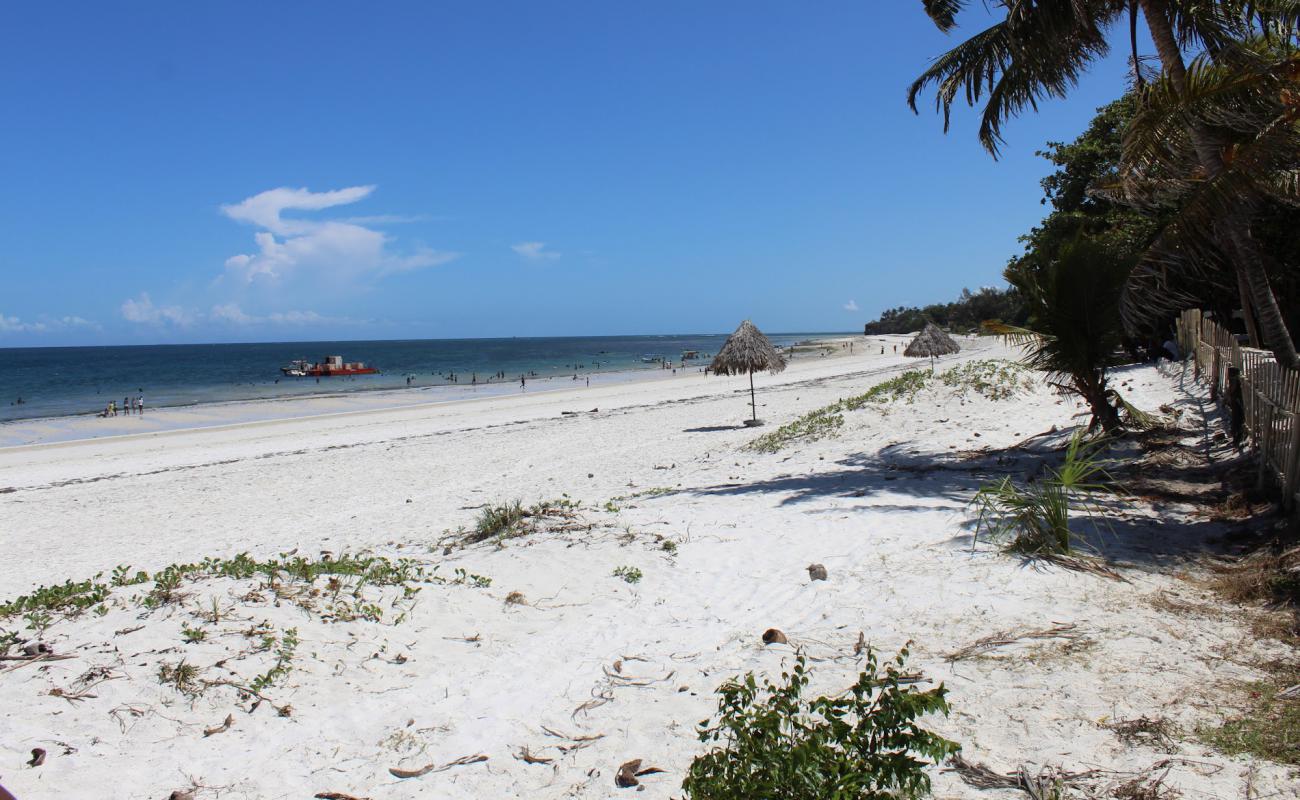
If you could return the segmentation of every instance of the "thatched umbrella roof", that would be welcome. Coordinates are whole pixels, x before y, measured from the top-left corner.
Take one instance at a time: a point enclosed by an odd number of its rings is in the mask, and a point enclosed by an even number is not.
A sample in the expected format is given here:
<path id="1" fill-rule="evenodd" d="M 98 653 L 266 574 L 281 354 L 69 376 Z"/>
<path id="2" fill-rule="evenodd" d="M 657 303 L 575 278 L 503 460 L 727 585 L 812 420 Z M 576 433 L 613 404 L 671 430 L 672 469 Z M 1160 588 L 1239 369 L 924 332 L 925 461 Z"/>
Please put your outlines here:
<path id="1" fill-rule="evenodd" d="M 930 322 L 925 327 L 908 345 L 904 351 L 904 356 L 915 357 L 932 357 L 956 353 L 960 351 L 960 346 L 946 333 Z"/>
<path id="2" fill-rule="evenodd" d="M 752 322 L 745 320 L 729 337 L 709 367 L 710 372 L 720 375 L 749 374 L 750 380 L 752 417 L 747 425 L 761 425 L 756 415 L 757 408 L 753 380 L 753 372 L 767 370 L 774 374 L 778 373 L 786 367 L 786 360 L 781 354 Z"/>
<path id="3" fill-rule="evenodd" d="M 729 337 L 710 365 L 710 371 L 715 374 L 723 375 L 744 374 L 767 370 L 775 374 L 783 370 L 786 365 L 785 359 L 760 330 L 750 320 L 745 320 Z"/>

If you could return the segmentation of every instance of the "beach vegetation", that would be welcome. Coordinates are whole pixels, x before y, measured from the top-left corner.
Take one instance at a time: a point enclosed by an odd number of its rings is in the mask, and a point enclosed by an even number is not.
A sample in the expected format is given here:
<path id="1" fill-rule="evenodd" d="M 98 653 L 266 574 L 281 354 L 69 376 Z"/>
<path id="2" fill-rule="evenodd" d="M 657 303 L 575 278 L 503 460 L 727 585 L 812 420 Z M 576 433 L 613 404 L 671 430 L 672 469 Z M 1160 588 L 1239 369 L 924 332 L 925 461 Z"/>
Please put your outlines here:
<path id="1" fill-rule="evenodd" d="M 473 541 L 481 541 L 494 538 L 507 538 L 515 534 L 527 515 L 520 500 L 515 501 L 488 506 L 481 511 L 476 521 L 473 536 Z"/>
<path id="2" fill-rule="evenodd" d="M 664 539 L 661 543 L 661 549 L 670 555 L 675 555 L 678 551 L 679 547 L 677 542 L 670 539 Z"/>
<path id="3" fill-rule="evenodd" d="M 1072 511 L 1095 514 L 1098 509 L 1093 499 L 1096 495 L 1110 491 L 1110 478 L 1106 470 L 1107 462 L 1100 456 L 1106 440 L 1086 441 L 1081 430 L 1071 437 L 1061 465 L 1047 468 L 1042 478 L 1021 486 L 1007 477 L 981 487 L 971 502 L 978 511 L 975 532 L 976 540 L 981 532 L 1009 552 L 1032 557 L 1070 555 L 1076 548 L 1070 524 Z"/>
<path id="4" fill-rule="evenodd" d="M 69 615 L 74 615 L 91 607 L 101 603 L 110 595 L 110 587 L 98 580 L 101 575 L 97 575 L 87 580 L 76 582 L 69 579 L 62 584 L 51 586 L 41 586 L 30 594 L 20 596 L 10 601 L 0 602 L 0 618 L 6 618 L 32 612 L 57 612 Z"/>
<path id="5" fill-rule="evenodd" d="M 1216 725 L 1203 726 L 1197 730 L 1198 737 L 1205 743 L 1230 756 L 1248 755 L 1284 764 L 1300 765 L 1300 705 L 1295 698 L 1295 686 L 1300 684 L 1300 664 L 1268 664 L 1265 679 L 1244 684 L 1238 687 L 1246 703 L 1237 714 Z"/>
<path id="6" fill-rule="evenodd" d="M 187 643 L 195 643 L 202 642 L 206 637 L 206 632 L 203 628 L 191 627 L 183 623 L 181 631 L 183 640 Z"/>
<path id="7" fill-rule="evenodd" d="M 452 583 L 463 585 L 468 585 L 477 588 L 485 588 L 490 587 L 492 583 L 492 578 L 468 572 L 462 568 L 456 568 L 454 572 L 455 578 Z"/>
<path id="8" fill-rule="evenodd" d="M 147 571 L 141 570 L 132 575 L 130 565 L 119 565 L 112 571 L 111 584 L 114 587 L 121 587 L 141 584 L 148 582 L 150 578 Z"/>
<path id="9" fill-rule="evenodd" d="M 632 566 L 619 566 L 614 569 L 612 573 L 613 576 L 621 579 L 629 584 L 636 584 L 640 582 L 643 576 L 642 572 L 639 568 Z"/>
<path id="10" fill-rule="evenodd" d="M 203 687 L 199 681 L 199 668 L 183 659 L 175 664 L 165 662 L 159 665 L 158 678 L 159 682 L 174 689 L 178 692 L 187 696 L 194 697 L 201 694 Z"/>
<path id="11" fill-rule="evenodd" d="M 489 505 L 481 510 L 473 528 L 463 540 L 468 543 L 476 543 L 494 539 L 498 542 L 536 532 L 538 523 L 545 518 L 570 518 L 581 504 L 565 496 L 559 499 L 543 501 L 527 507 L 519 500 Z"/>
<path id="12" fill-rule="evenodd" d="M 918 725 L 918 719 L 928 714 L 949 712 L 944 685 L 925 691 L 917 689 L 903 670 L 909 652 L 907 646 L 881 667 L 872 648 L 865 649 L 864 666 L 853 686 L 844 692 L 811 698 L 805 694 L 812 677 L 805 654 L 798 652 L 793 667 L 777 681 L 758 681 L 752 672 L 722 684 L 716 717 L 699 724 L 699 739 L 711 748 L 692 762 L 682 786 L 692 800 L 746 800 L 757 797 L 886 799 L 913 798 L 929 794 L 930 780 L 925 769 L 957 753 L 961 746 Z"/>
<path id="13" fill-rule="evenodd" d="M 299 644 L 298 632 L 296 628 L 289 628 L 282 632 L 275 647 L 274 662 L 266 671 L 254 677 L 250 684 L 250 688 L 255 692 L 260 692 L 272 686 L 291 672 L 293 659 Z"/>
<path id="14" fill-rule="evenodd" d="M 775 453 L 797 441 L 813 441 L 835 435 L 845 423 L 844 412 L 860 410 L 870 404 L 885 404 L 902 401 L 911 402 L 920 390 L 926 386 L 934 375 L 930 370 L 908 370 L 899 375 L 875 385 L 862 394 L 843 399 L 829 405 L 810 412 L 756 439 L 747 446 L 758 452 Z"/>
<path id="15" fill-rule="evenodd" d="M 941 384 L 961 394 L 973 392 L 990 400 L 997 401 L 1008 399 L 1031 389 L 1034 384 L 1025 365 L 1003 359 L 984 359 L 965 362 L 938 375 Z"/>

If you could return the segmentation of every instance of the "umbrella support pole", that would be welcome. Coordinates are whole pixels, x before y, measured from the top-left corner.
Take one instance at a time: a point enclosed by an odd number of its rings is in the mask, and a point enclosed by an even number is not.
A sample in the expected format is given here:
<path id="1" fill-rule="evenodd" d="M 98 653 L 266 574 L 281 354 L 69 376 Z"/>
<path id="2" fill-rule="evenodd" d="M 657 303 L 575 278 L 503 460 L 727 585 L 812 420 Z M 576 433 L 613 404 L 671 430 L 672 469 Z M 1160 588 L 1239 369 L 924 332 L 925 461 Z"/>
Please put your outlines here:
<path id="1" fill-rule="evenodd" d="M 751 370 L 749 374 L 751 393 L 751 409 L 752 419 L 754 423 L 757 423 L 756 408 L 756 400 L 753 379 L 753 373 Z"/>

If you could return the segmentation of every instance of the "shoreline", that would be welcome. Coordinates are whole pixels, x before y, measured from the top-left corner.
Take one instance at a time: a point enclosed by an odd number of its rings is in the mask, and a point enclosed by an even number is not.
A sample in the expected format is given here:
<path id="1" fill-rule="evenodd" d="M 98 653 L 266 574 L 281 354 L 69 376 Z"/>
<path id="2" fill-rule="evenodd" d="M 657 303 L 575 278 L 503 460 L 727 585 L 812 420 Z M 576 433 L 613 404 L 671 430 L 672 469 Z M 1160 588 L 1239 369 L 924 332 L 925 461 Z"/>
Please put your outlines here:
<path id="1" fill-rule="evenodd" d="M 91 413 L 26 418 L 0 422 L 0 452 L 69 444 L 91 440 L 111 440 L 293 420 L 322 418 L 400 409 L 415 409 L 484 400 L 635 384 L 652 384 L 702 375 L 697 369 L 643 369 L 595 370 L 580 374 L 577 381 L 558 375 L 531 377 L 525 392 L 509 381 L 471 385 L 456 383 L 406 387 L 382 387 L 315 394 L 221 400 L 147 408 L 144 417 L 125 414 L 107 418 Z M 856 341 L 851 335 L 842 337 L 799 340 L 788 347 L 812 348 L 825 347 L 832 351 L 824 358 L 836 359 L 849 355 L 838 347 L 841 342 Z M 813 362 L 811 354 L 793 354 L 790 364 Z M 139 422 L 151 426 L 146 430 L 126 430 Z M 436 397 L 420 396 L 432 392 Z"/>

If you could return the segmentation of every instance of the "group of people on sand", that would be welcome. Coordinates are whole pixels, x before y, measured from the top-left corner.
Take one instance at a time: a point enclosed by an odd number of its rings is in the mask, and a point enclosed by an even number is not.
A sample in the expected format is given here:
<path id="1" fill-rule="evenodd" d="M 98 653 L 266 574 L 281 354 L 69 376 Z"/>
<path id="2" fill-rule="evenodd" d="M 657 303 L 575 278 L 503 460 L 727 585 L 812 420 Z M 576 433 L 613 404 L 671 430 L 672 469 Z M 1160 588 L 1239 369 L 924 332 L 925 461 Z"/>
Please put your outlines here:
<path id="1" fill-rule="evenodd" d="M 116 417 L 120 413 L 126 415 L 134 413 L 142 416 L 144 411 L 143 395 L 141 394 L 133 398 L 129 396 L 124 397 L 120 409 L 116 401 L 110 401 L 103 412 L 99 415 L 102 417 Z"/>

